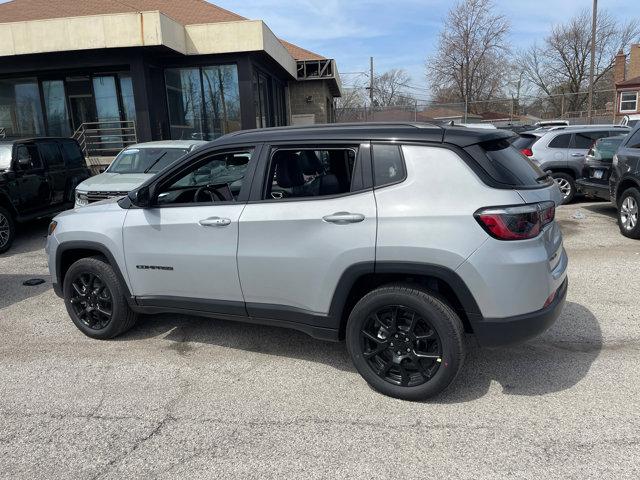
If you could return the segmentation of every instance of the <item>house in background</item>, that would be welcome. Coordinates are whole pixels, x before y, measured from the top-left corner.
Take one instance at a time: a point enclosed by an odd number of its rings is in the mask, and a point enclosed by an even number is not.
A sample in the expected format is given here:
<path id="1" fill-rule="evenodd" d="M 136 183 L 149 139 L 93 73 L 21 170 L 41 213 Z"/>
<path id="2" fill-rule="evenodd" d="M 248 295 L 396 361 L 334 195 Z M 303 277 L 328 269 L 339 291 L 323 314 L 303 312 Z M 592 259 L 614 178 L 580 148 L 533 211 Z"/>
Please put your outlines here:
<path id="1" fill-rule="evenodd" d="M 629 60 L 627 64 L 627 57 L 622 50 L 616 55 L 614 66 L 614 78 L 616 90 L 616 97 L 615 114 L 617 119 L 626 115 L 640 114 L 640 44 L 635 44 L 630 47 Z"/>
<path id="2" fill-rule="evenodd" d="M 94 151 L 115 151 L 132 142 L 168 139 L 213 139 L 234 130 L 285 125 L 302 115 L 307 123 L 332 122 L 334 98 L 341 95 L 340 79 L 335 62 L 278 38 L 262 20 L 250 20 L 202 0 L 128 0 L 124 2 L 109 0 L 14 0 L 0 5 L 0 127 L 8 137 L 41 136 L 72 136 L 99 144 Z"/>

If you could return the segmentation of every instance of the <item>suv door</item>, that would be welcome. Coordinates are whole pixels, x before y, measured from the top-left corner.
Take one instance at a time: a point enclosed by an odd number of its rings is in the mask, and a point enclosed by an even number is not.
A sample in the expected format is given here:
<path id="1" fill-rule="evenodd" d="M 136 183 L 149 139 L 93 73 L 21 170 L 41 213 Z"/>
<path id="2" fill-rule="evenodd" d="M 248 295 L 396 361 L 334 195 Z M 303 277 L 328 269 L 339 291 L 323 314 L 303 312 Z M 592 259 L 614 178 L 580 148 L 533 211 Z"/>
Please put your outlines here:
<path id="1" fill-rule="evenodd" d="M 249 315 L 256 318 L 288 319 L 320 327 L 337 328 L 338 318 L 331 318 L 330 306 L 340 279 L 350 267 L 356 266 L 372 270 L 375 257 L 376 227 L 376 205 L 372 189 L 370 149 L 369 144 L 315 144 L 295 143 L 265 147 L 252 189 L 251 199 L 240 218 L 240 236 L 238 252 L 238 265 L 241 282 Z"/>
<path id="2" fill-rule="evenodd" d="M 42 159 L 46 166 L 47 171 L 46 173 L 51 192 L 50 201 L 50 206 L 60 206 L 65 202 L 66 182 L 67 184 L 66 171 L 60 147 L 56 141 L 42 141 L 38 143 L 38 148 Z"/>
<path id="3" fill-rule="evenodd" d="M 84 155 L 77 142 L 71 139 L 60 140 L 60 146 L 64 161 L 66 173 L 66 189 L 64 195 L 64 199 L 65 203 L 74 203 L 74 191 L 78 184 L 90 177 L 90 172 L 86 165 Z"/>
<path id="4" fill-rule="evenodd" d="M 11 188 L 13 195 L 17 195 L 18 203 L 17 209 L 20 216 L 30 216 L 42 211 L 47 210 L 50 204 L 50 190 L 43 163 L 40 157 L 37 147 L 33 144 L 17 144 L 14 148 L 14 157 L 12 170 L 15 172 L 15 179 Z"/>
<path id="5" fill-rule="evenodd" d="M 211 151 L 202 153 L 163 174 L 153 185 L 152 206 L 144 209 L 132 208 L 128 211 L 123 228 L 123 238 L 126 266 L 133 292 L 141 305 L 169 308 L 175 307 L 221 314 L 246 315 L 237 269 L 238 221 L 249 194 L 254 158 L 259 152 L 259 147 L 251 146 L 222 151 Z"/>

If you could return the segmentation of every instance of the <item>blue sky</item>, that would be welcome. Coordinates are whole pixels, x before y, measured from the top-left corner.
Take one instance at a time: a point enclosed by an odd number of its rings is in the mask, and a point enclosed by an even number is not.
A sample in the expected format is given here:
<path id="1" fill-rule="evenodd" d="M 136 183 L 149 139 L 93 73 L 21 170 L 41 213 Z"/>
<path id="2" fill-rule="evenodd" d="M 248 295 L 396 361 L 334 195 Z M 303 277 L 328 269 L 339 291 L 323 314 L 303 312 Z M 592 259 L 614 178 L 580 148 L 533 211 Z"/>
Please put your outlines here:
<path id="1" fill-rule="evenodd" d="M 437 43 L 437 36 L 453 0 L 212 0 L 215 4 L 249 18 L 264 20 L 275 34 L 308 49 L 337 60 L 340 71 L 346 73 L 368 70 L 369 56 L 374 56 L 377 73 L 392 68 L 404 68 L 411 74 L 413 85 L 426 89 L 424 66 L 426 58 L 433 53 Z M 521 48 L 543 38 L 554 23 L 560 23 L 584 8 L 591 8 L 592 0 L 494 0 L 497 9 L 510 19 L 512 26 L 510 44 L 515 48 Z M 639 0 L 599 0 L 599 8 L 608 10 L 621 19 L 640 18 Z M 354 80 L 355 75 L 343 75 L 343 83 L 348 84 Z M 423 95 L 416 90 L 418 96 Z"/>

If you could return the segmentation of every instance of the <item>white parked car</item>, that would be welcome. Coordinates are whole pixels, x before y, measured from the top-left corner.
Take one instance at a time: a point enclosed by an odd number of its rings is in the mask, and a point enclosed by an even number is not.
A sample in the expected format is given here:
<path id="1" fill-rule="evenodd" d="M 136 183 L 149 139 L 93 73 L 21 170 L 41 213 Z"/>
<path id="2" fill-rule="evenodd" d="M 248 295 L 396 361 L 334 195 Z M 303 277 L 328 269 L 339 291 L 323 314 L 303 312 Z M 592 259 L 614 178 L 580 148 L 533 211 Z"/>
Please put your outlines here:
<path id="1" fill-rule="evenodd" d="M 165 141 L 149 142 L 134 145 L 123 149 L 103 173 L 89 178 L 78 185 L 75 191 L 75 207 L 82 207 L 94 202 L 111 198 L 124 196 L 160 171 L 199 146 L 207 144 L 209 142 L 194 140 L 181 140 L 177 141 Z"/>
<path id="2" fill-rule="evenodd" d="M 640 121 L 640 114 L 633 114 L 629 115 L 625 115 L 622 120 L 621 119 L 620 125 L 628 126 L 632 128 L 636 126 Z"/>

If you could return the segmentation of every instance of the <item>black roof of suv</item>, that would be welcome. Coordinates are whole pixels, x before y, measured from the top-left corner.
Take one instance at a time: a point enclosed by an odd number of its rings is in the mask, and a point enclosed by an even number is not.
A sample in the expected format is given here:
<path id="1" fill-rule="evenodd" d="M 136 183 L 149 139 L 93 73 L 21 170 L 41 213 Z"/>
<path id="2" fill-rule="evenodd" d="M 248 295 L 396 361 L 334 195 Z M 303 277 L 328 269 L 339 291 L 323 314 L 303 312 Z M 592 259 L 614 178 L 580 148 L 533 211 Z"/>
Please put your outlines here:
<path id="1" fill-rule="evenodd" d="M 462 147 L 494 140 L 507 139 L 514 136 L 513 132 L 495 129 L 477 129 L 455 126 L 443 126 L 425 123 L 348 123 L 344 124 L 324 124 L 308 126 L 280 127 L 240 131 L 228 134 L 213 142 L 217 145 L 233 144 L 251 142 L 267 142 L 294 141 L 312 138 L 322 140 L 361 140 L 365 138 L 372 140 L 388 141 L 392 139 L 400 141 L 446 143 Z"/>

